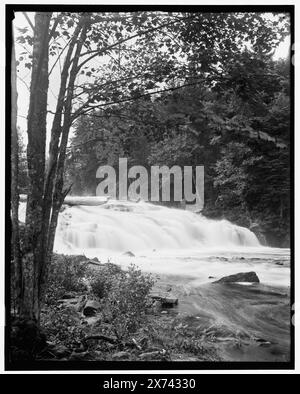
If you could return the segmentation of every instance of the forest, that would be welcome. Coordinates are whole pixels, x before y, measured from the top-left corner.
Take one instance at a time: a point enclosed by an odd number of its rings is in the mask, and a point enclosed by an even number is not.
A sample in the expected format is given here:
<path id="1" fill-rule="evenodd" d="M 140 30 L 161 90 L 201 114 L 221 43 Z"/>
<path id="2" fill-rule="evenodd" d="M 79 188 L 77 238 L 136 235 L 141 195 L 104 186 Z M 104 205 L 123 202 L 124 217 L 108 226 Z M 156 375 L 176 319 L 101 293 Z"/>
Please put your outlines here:
<path id="1" fill-rule="evenodd" d="M 290 248 L 291 78 L 291 58 L 274 58 L 275 49 L 291 34 L 289 13 L 231 12 L 149 11 L 129 12 L 53 12 L 22 13 L 23 26 L 14 23 L 11 68 L 11 220 L 12 226 L 11 259 L 12 297 L 14 306 L 13 327 L 19 327 L 12 337 L 13 348 L 17 350 L 28 331 L 28 321 L 36 343 L 42 342 L 41 326 L 55 340 L 64 333 L 67 317 L 63 316 L 54 335 L 45 316 L 45 301 L 52 320 L 59 309 L 55 301 L 66 291 L 83 291 L 82 277 L 90 275 L 91 260 L 85 258 L 83 271 L 69 257 L 54 253 L 55 236 L 66 196 L 95 196 L 97 186 L 96 171 L 99 166 L 109 164 L 117 170 L 119 157 L 127 157 L 129 165 L 139 165 L 149 169 L 154 165 L 203 166 L 205 180 L 203 216 L 208 219 L 228 221 L 251 230 L 262 245 L 279 248 Z M 138 297 L 141 301 L 133 311 L 126 296 L 127 324 L 132 318 L 136 324 L 146 304 L 146 297 L 153 284 L 151 278 L 131 267 L 127 276 L 112 264 L 102 269 L 105 280 L 97 277 L 90 282 L 93 290 L 103 300 L 107 294 L 122 297 L 120 283 L 138 287 Z M 109 345 L 124 353 L 124 348 L 143 346 L 131 341 L 129 345 L 127 334 L 137 328 L 123 327 L 120 320 L 121 309 L 110 299 L 104 308 L 115 313 L 116 340 L 104 333 L 86 337 L 80 345 L 87 355 L 88 342 L 103 339 L 108 347 L 105 354 L 110 353 Z M 19 125 L 20 101 L 17 96 L 20 84 L 28 85 L 28 111 L 25 131 Z M 213 351 L 195 344 L 194 334 L 185 333 L 194 345 L 188 345 L 208 359 L 219 360 Z M 29 340 L 29 349 L 14 351 L 12 360 L 37 358 Z M 28 196 L 24 223 L 20 221 L 20 197 L 23 193 Z M 70 336 L 83 338 L 76 330 L 61 341 L 74 350 L 74 343 L 69 343 Z M 155 356 L 165 358 L 166 354 L 154 349 Z M 66 286 L 66 275 L 75 282 Z M 29 81 L 23 78 L 24 70 L 29 76 Z"/>

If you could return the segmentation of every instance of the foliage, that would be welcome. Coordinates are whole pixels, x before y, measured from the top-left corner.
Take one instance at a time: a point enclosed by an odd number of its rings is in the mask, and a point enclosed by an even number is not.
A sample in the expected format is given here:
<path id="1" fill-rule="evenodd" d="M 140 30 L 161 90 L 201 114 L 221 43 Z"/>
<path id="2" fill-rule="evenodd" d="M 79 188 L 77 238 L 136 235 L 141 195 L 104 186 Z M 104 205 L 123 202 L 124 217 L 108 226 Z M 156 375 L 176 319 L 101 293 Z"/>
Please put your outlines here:
<path id="1" fill-rule="evenodd" d="M 26 148 L 20 131 L 19 129 L 18 135 L 19 155 L 19 163 L 18 161 L 19 169 L 18 167 L 19 172 L 18 176 L 19 184 L 19 192 L 22 194 L 27 194 L 28 178 L 27 169 Z"/>
<path id="2" fill-rule="evenodd" d="M 41 318 L 41 324 L 49 341 L 56 343 L 62 343 L 69 348 L 72 349 L 80 346 L 82 340 L 85 335 L 86 328 L 81 324 L 78 314 L 71 309 L 56 305 L 52 305 L 51 308 L 47 309 L 47 313 L 42 313 Z"/>
<path id="3" fill-rule="evenodd" d="M 103 313 L 105 321 L 109 322 L 112 333 L 116 336 L 118 340 L 124 340 L 131 333 L 135 331 L 143 319 L 149 302 L 148 297 L 150 291 L 154 283 L 153 277 L 149 274 L 143 274 L 140 269 L 131 264 L 126 271 L 120 270 L 113 265 L 109 265 L 103 269 L 96 273 L 94 278 L 91 282 L 92 291 L 98 296 L 103 299 Z"/>
<path id="4" fill-rule="evenodd" d="M 109 296 L 110 292 L 116 281 L 119 281 L 122 276 L 122 271 L 120 267 L 114 264 L 108 263 L 103 266 L 99 272 L 94 272 L 90 278 L 90 286 L 93 293 L 95 295 L 100 299 L 104 298 Z"/>
<path id="5" fill-rule="evenodd" d="M 72 307 L 56 302 L 68 291 L 73 291 L 75 298 L 82 289 L 82 279 L 87 278 L 90 284 L 88 294 L 99 299 L 101 303 L 101 312 L 100 325 L 96 325 L 96 334 L 102 333 L 116 337 L 120 344 L 131 336 L 143 322 L 148 305 L 148 295 L 154 283 L 151 275 L 145 275 L 132 264 L 125 272 L 117 266 L 109 262 L 99 269 L 88 270 L 84 264 L 78 264 L 79 256 L 70 256 L 56 255 L 54 262 L 55 268 L 51 269 L 49 285 L 47 289 L 46 305 L 41 316 L 41 325 L 50 341 L 56 343 L 62 343 L 71 349 L 79 347 L 84 337 L 88 334 L 93 334 L 93 330 L 89 327 L 81 324 L 80 315 Z M 71 268 L 66 268 L 66 265 L 71 265 Z M 57 266 L 63 266 L 58 269 Z"/>
<path id="6" fill-rule="evenodd" d="M 153 317 L 149 317 L 148 324 L 143 326 L 142 329 L 143 334 L 146 335 L 148 346 L 159 346 L 160 348 L 167 349 L 170 354 L 187 354 L 196 356 L 200 360 L 220 361 L 215 346 L 213 346 L 210 340 L 205 334 L 204 330 L 199 327 L 195 327 L 195 325 L 188 321 L 190 317 L 188 316 L 184 318 L 180 317 L 170 318 L 153 319 Z"/>
<path id="7" fill-rule="evenodd" d="M 85 256 L 76 256 L 58 255 L 54 254 L 49 267 L 47 285 L 45 297 L 47 304 L 52 304 L 59 299 L 62 298 L 65 293 L 70 292 L 87 292 L 87 279 L 91 274 L 91 270 L 85 262 L 86 258 Z"/>

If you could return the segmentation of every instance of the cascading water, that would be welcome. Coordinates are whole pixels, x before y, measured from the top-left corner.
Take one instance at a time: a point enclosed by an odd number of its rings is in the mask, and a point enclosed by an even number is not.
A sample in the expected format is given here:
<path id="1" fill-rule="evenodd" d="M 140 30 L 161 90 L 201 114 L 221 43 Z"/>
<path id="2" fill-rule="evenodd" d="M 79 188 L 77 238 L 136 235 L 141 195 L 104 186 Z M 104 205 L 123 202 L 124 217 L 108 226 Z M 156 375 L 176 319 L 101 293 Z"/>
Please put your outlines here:
<path id="1" fill-rule="evenodd" d="M 159 206 L 143 202 L 135 203 L 115 201 L 111 201 L 106 204 L 98 206 L 75 206 L 65 209 L 60 217 L 57 233 L 57 246 L 64 244 L 66 247 L 78 249 L 100 249 L 123 252 L 130 250 L 134 252 L 143 250 L 186 249 L 193 249 L 211 247 L 254 246 L 259 246 L 259 242 L 254 234 L 246 228 L 237 226 L 225 220 L 216 221 L 207 219 L 203 216 L 187 211 Z"/>
<path id="2" fill-rule="evenodd" d="M 58 253 L 70 254 L 84 254 L 89 258 L 97 257 L 103 262 L 112 261 L 123 266 L 133 263 L 145 271 L 163 274 L 169 274 L 192 278 L 193 283 L 197 284 L 212 281 L 216 278 L 244 271 L 256 271 L 262 283 L 289 285 L 290 265 L 289 249 L 270 248 L 261 246 L 255 235 L 249 229 L 235 225 L 225 220 L 210 220 L 201 215 L 184 210 L 168 208 L 143 202 L 135 203 L 124 201 L 110 201 L 106 202 L 96 197 L 75 197 L 70 199 L 70 203 L 75 205 L 67 207 L 60 213 L 55 240 L 54 251 Z M 26 203 L 21 203 L 19 213 L 21 222 L 25 220 Z"/>

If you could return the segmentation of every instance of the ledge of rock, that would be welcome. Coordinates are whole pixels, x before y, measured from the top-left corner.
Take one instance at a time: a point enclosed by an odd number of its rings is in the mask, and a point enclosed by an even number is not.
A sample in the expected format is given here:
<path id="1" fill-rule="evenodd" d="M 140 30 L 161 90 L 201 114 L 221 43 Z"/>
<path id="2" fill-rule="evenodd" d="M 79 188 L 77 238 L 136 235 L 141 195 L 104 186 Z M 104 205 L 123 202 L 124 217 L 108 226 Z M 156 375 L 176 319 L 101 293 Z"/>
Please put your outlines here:
<path id="1" fill-rule="evenodd" d="M 171 308 L 177 305 L 178 305 L 178 298 L 175 297 L 168 293 L 167 294 L 157 293 L 153 293 L 149 295 L 152 299 L 152 300 L 160 302 L 162 308 Z"/>
<path id="2" fill-rule="evenodd" d="M 220 280 L 213 282 L 214 283 L 231 283 L 242 282 L 255 283 L 259 283 L 260 281 L 256 273 L 254 272 L 242 272 L 244 273 L 239 273 L 221 278 Z"/>

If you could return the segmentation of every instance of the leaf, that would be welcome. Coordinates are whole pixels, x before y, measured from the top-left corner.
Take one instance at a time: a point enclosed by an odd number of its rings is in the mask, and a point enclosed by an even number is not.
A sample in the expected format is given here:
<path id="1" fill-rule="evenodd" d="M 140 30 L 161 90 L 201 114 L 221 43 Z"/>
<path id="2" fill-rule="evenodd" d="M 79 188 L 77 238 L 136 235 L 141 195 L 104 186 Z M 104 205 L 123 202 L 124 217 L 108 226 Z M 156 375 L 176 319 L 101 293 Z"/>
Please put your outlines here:
<path id="1" fill-rule="evenodd" d="M 22 36 L 18 36 L 20 37 L 17 37 L 16 41 L 23 44 L 24 43 L 26 42 L 25 38 Z"/>
<path id="2" fill-rule="evenodd" d="M 68 19 L 67 25 L 69 28 L 73 27 L 74 23 L 74 22 L 71 18 L 69 21 Z"/>
<path id="3" fill-rule="evenodd" d="M 56 37 L 60 36 L 60 33 L 57 31 L 56 30 L 53 34 L 53 38 L 58 38 Z"/>
<path id="4" fill-rule="evenodd" d="M 24 34 L 28 31 L 28 27 L 24 27 L 26 28 L 17 28 L 18 31 L 22 34 Z"/>

